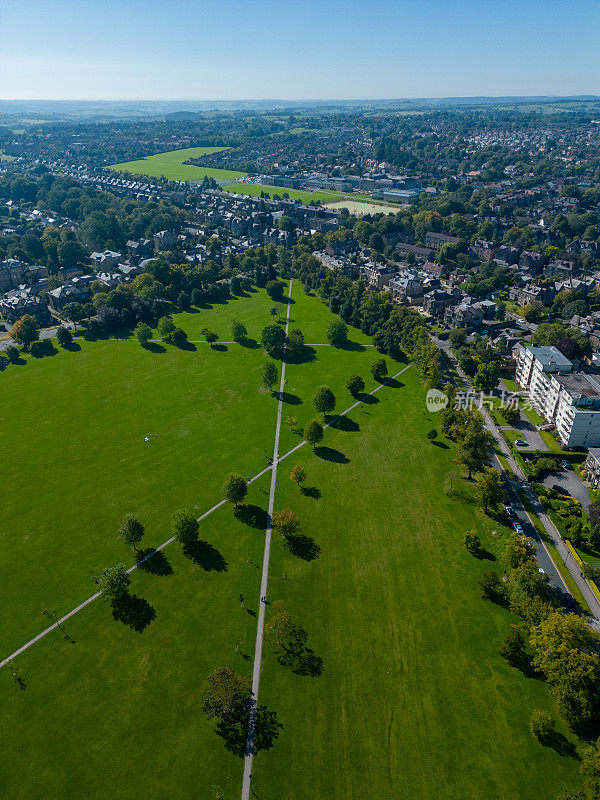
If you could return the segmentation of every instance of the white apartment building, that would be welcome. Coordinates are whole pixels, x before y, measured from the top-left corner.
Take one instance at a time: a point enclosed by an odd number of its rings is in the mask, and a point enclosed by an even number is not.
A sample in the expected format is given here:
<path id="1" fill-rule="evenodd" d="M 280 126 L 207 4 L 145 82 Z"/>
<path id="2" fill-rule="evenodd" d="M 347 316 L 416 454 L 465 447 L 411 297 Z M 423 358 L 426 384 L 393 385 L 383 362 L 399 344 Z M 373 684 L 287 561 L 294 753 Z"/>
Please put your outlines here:
<path id="1" fill-rule="evenodd" d="M 520 350 L 517 364 L 516 382 L 528 391 L 533 407 L 550 422 L 554 423 L 560 440 L 565 447 L 596 447 L 600 445 L 600 376 L 572 372 L 572 362 L 568 359 L 555 347 L 525 347 Z"/>

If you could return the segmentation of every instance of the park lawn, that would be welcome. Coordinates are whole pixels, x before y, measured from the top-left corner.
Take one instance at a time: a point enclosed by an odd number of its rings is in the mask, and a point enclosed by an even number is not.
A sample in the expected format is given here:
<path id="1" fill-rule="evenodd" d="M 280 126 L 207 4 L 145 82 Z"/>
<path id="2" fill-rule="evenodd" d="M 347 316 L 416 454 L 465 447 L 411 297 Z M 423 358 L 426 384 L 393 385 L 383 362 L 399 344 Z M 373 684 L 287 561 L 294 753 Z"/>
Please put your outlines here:
<path id="1" fill-rule="evenodd" d="M 154 614 L 154 618 L 139 632 L 112 617 L 110 606 L 99 598 L 64 625 L 74 644 L 64 640 L 60 631 L 51 633 L 14 661 L 25 688 L 20 691 L 7 668 L 0 672 L 3 731 L 0 781 L 2 796 L 16 800 L 66 800 L 72 798 L 135 800 L 187 800 L 191 797 L 214 798 L 217 786 L 226 798 L 240 797 L 243 759 L 228 750 L 215 729 L 215 722 L 206 718 L 201 709 L 206 677 L 217 667 L 228 666 L 243 674 L 251 673 L 264 538 L 264 531 L 238 522 L 229 506 L 220 509 L 201 523 L 200 537 L 206 544 L 198 550 L 196 562 L 185 556 L 177 542 L 168 546 L 156 567 L 158 574 L 136 570 L 132 575 L 131 592 L 138 597 L 140 625 Z M 248 501 L 266 510 L 270 475 L 265 476 L 249 489 Z M 239 594 L 244 595 L 245 607 L 241 608 Z M 245 729 L 240 743 L 245 746 Z"/>
<path id="2" fill-rule="evenodd" d="M 117 171 L 127 172 L 133 174 L 159 178 L 163 177 L 170 180 L 179 181 L 191 180 L 200 182 L 206 176 L 217 179 L 232 180 L 245 176 L 243 172 L 214 168 L 209 168 L 186 164 L 182 163 L 190 158 L 194 158 L 228 149 L 221 147 L 197 147 L 193 148 L 187 148 L 156 154 L 139 160 L 111 165 L 107 168 Z"/>
<path id="3" fill-rule="evenodd" d="M 282 320 L 284 320 L 287 307 L 288 281 L 281 281 L 284 288 L 284 300 L 278 302 L 271 299 L 264 289 L 252 288 L 250 292 L 238 296 L 232 295 L 225 301 L 212 301 L 193 311 L 180 313 L 173 316 L 175 323 L 186 331 L 191 341 L 202 341 L 203 337 L 201 331 L 206 327 L 218 334 L 221 341 L 232 342 L 231 326 L 232 320 L 238 320 L 245 324 L 248 334 L 247 347 L 260 342 L 263 327 L 278 321 L 277 317 L 273 317 L 269 311 L 277 305 L 282 309 Z"/>
<path id="4" fill-rule="evenodd" d="M 300 676 L 277 662 L 271 645 L 265 642 L 260 702 L 276 710 L 282 727 L 276 748 L 256 755 L 252 787 L 261 800 L 279 800 L 320 797 L 443 800 L 502 798 L 506 800 L 546 800 L 578 781 L 578 763 L 538 744 L 528 730 L 529 717 L 535 708 L 553 709 L 547 686 L 511 668 L 496 652 L 510 624 L 518 620 L 513 614 L 480 598 L 476 579 L 494 563 L 469 556 L 462 543 L 465 530 L 477 529 L 487 550 L 495 551 L 507 528 L 483 516 L 470 505 L 446 497 L 441 489 L 445 474 L 453 468 L 454 447 L 445 448 L 428 441 L 425 434 L 436 425 L 436 415 L 428 413 L 415 368 L 411 366 L 391 388 L 383 387 L 368 414 L 350 413 L 351 426 L 326 432 L 323 450 L 302 449 L 292 457 L 308 471 L 305 495 L 288 479 L 287 468 L 279 470 L 275 508 L 293 508 L 302 520 L 303 545 L 296 557 L 275 537 L 272 550 L 269 601 L 284 600 L 293 620 L 307 630 L 307 645 L 322 662 L 322 674 Z M 315 364 L 290 365 L 289 381 L 301 384 L 297 373 L 314 369 Z M 492 526 L 501 536 L 490 536 Z"/>
<path id="5" fill-rule="evenodd" d="M 291 312 L 290 329 L 297 327 L 304 333 L 305 341 L 312 344 L 316 343 L 321 344 L 327 343 L 327 329 L 332 320 L 340 318 L 332 314 L 328 305 L 321 301 L 320 297 L 314 293 L 308 295 L 304 292 L 301 282 L 296 280 L 294 285 L 292 298 L 293 302 Z M 358 328 L 348 325 L 348 338 L 350 342 L 359 345 L 370 345 L 372 341 L 371 337 L 361 332 Z"/>
<path id="6" fill-rule="evenodd" d="M 263 192 L 272 198 L 276 193 L 281 199 L 286 192 L 290 199 L 299 200 L 306 205 L 312 200 L 323 203 L 331 202 L 344 196 L 336 191 L 308 191 L 276 186 L 245 183 L 237 183 L 232 185 L 224 186 L 223 189 L 229 192 L 255 197 L 259 197 Z"/>
<path id="7" fill-rule="evenodd" d="M 40 612 L 41 602 L 63 614 L 94 592 L 90 575 L 121 560 L 133 564 L 133 556 L 115 535 L 123 514 L 138 513 L 147 528 L 143 546 L 155 546 L 169 538 L 168 522 L 175 509 L 194 505 L 200 514 L 218 502 L 224 475 L 233 470 L 250 477 L 265 467 L 265 452 L 272 453 L 276 402 L 262 386 L 262 350 L 231 346 L 222 351 L 200 344 L 195 351 L 159 345 L 161 353 L 144 350 L 135 340 L 82 341 L 80 352 L 60 351 L 52 357 L 29 359 L 24 366 L 11 366 L 2 374 L 3 398 L 0 425 L 0 443 L 4 452 L 2 538 L 0 638 L 5 655 L 46 627 Z"/>

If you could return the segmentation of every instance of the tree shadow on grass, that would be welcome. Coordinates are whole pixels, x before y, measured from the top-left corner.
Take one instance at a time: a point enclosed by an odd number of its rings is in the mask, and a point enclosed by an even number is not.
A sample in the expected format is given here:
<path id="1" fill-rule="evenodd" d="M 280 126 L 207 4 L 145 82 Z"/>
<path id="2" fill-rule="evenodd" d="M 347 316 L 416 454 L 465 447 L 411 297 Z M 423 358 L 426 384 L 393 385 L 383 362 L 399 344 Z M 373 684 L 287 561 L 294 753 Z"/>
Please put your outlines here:
<path id="1" fill-rule="evenodd" d="M 319 557 L 321 550 L 320 546 L 310 537 L 303 534 L 297 534 L 292 536 L 288 536 L 285 540 L 285 545 L 291 554 L 305 561 L 312 561 Z"/>
<path id="2" fill-rule="evenodd" d="M 553 731 L 551 734 L 540 739 L 540 743 L 544 746 L 554 749 L 559 755 L 580 761 L 581 758 L 574 743 L 568 740 L 563 734 L 558 731 Z"/>
<path id="3" fill-rule="evenodd" d="M 185 545 L 183 549 L 184 555 L 189 558 L 196 564 L 200 566 L 206 571 L 213 571 L 222 572 L 227 570 L 227 563 L 220 551 L 211 544 L 203 540 L 199 540 Z"/>
<path id="4" fill-rule="evenodd" d="M 161 344 L 157 342 L 148 342 L 144 347 L 144 349 L 150 352 L 158 354 L 166 352 L 166 348 Z"/>
<path id="5" fill-rule="evenodd" d="M 178 349 L 183 350 L 190 352 L 194 352 L 198 350 L 196 346 L 193 342 L 187 341 L 176 346 Z"/>
<path id="6" fill-rule="evenodd" d="M 485 548 L 479 548 L 473 555 L 478 559 L 482 560 L 497 561 L 496 556 Z"/>
<path id="7" fill-rule="evenodd" d="M 310 497 L 316 500 L 320 499 L 322 495 L 321 490 L 317 487 L 314 486 L 310 487 L 300 487 L 301 494 L 307 497 Z"/>
<path id="8" fill-rule="evenodd" d="M 244 710 L 218 721 L 216 728 L 216 732 L 223 740 L 228 751 L 241 758 L 245 757 L 247 750 L 247 742 L 250 719 L 250 709 Z M 282 725 L 277 720 L 276 713 L 268 710 L 266 706 L 261 706 L 256 710 L 254 734 L 254 753 L 271 748 L 278 737 Z"/>
<path id="9" fill-rule="evenodd" d="M 449 446 L 445 443 L 441 441 L 437 440 L 433 440 L 432 443 L 433 445 L 442 449 L 449 449 Z"/>
<path id="10" fill-rule="evenodd" d="M 343 431 L 348 432 L 358 432 L 360 429 L 360 425 L 356 422 L 347 416 L 340 416 L 332 418 L 330 423 L 330 427 Z"/>
<path id="11" fill-rule="evenodd" d="M 140 560 L 139 569 L 150 574 L 160 576 L 164 576 L 173 574 L 173 568 L 163 552 L 150 548 L 138 551 L 138 555 Z"/>
<path id="12" fill-rule="evenodd" d="M 290 669 L 294 674 L 302 676 L 318 677 L 322 674 L 323 668 L 323 660 L 311 648 L 306 645 L 308 634 L 301 626 L 294 626 L 294 631 L 292 635 L 279 649 L 277 657 L 278 663 Z"/>
<path id="13" fill-rule="evenodd" d="M 63 349 L 68 351 L 71 352 L 77 352 L 81 350 L 81 348 L 80 344 L 74 341 L 69 344 L 63 345 L 62 344 Z"/>
<path id="14" fill-rule="evenodd" d="M 284 403 L 291 405 L 299 405 L 303 403 L 302 399 L 296 395 L 285 391 L 278 393 L 279 399 Z"/>
<path id="15" fill-rule="evenodd" d="M 112 611 L 114 619 L 119 621 L 136 631 L 140 633 L 153 621 L 156 615 L 155 610 L 146 599 L 133 595 L 127 594 L 121 600 L 113 602 L 112 607 Z"/>
<path id="16" fill-rule="evenodd" d="M 390 379 L 386 379 L 383 383 L 386 387 L 393 388 L 400 388 L 405 386 L 405 384 L 393 378 L 388 378 Z"/>
<path id="17" fill-rule="evenodd" d="M 264 530 L 267 528 L 268 522 L 268 515 L 266 511 L 257 505 L 251 504 L 239 504 L 234 510 L 234 516 L 241 522 L 252 527 Z"/>
<path id="18" fill-rule="evenodd" d="M 324 460 L 335 463 L 349 463 L 350 459 L 339 451 L 333 448 L 325 446 L 318 446 L 314 451 L 318 457 Z"/>
<path id="19" fill-rule="evenodd" d="M 362 352 L 366 350 L 365 346 L 357 342 L 352 341 L 348 340 L 347 342 L 341 345 L 337 346 L 338 349 L 347 351 Z"/>
<path id="20" fill-rule="evenodd" d="M 378 397 L 374 395 L 365 393 L 361 393 L 356 395 L 356 399 L 360 401 L 365 404 L 372 405 L 380 402 Z"/>
<path id="21" fill-rule="evenodd" d="M 296 365 L 306 363 L 310 363 L 316 359 L 316 349 L 307 345 L 303 345 L 299 351 L 293 353 L 286 351 L 284 359 L 287 364 L 292 364 Z"/>
<path id="22" fill-rule="evenodd" d="M 228 349 L 226 345 L 222 343 L 216 343 L 212 345 L 211 344 L 211 349 L 217 351 L 227 351 Z"/>
<path id="23" fill-rule="evenodd" d="M 247 337 L 239 341 L 239 344 L 244 347 L 250 349 L 258 349 L 261 345 L 254 339 Z"/>

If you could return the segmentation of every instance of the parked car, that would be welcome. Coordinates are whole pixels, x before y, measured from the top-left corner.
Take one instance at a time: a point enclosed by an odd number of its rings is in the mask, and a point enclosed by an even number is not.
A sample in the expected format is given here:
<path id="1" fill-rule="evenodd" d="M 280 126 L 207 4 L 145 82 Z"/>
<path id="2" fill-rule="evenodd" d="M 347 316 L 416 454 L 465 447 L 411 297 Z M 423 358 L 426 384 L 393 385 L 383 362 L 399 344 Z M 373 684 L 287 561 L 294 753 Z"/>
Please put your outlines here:
<path id="1" fill-rule="evenodd" d="M 545 570 L 540 566 L 538 569 L 538 572 L 542 574 L 545 574 Z"/>
<path id="2" fill-rule="evenodd" d="M 563 459 L 561 462 L 561 467 L 565 469 L 569 469 L 571 465 L 568 461 Z"/>
<path id="3" fill-rule="evenodd" d="M 510 517 L 514 516 L 514 510 L 511 505 L 504 505 L 504 510 L 508 517 Z"/>
<path id="4" fill-rule="evenodd" d="M 520 535 L 524 534 L 523 533 L 523 528 L 520 522 L 514 520 L 513 524 L 514 530 Z"/>
<path id="5" fill-rule="evenodd" d="M 520 447 L 528 447 L 528 442 L 524 440 L 520 439 L 516 439 L 514 442 L 515 446 Z"/>

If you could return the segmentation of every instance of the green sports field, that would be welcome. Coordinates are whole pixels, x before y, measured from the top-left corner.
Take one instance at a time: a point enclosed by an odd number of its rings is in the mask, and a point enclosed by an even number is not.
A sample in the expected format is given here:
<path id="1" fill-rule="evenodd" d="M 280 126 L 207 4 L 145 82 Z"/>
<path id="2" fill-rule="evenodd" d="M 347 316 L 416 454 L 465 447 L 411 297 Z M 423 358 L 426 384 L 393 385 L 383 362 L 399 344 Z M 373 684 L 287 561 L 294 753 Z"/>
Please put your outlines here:
<path id="1" fill-rule="evenodd" d="M 315 454 L 307 445 L 280 463 L 274 508 L 293 508 L 302 520 L 303 547 L 292 553 L 273 537 L 268 600 L 284 600 L 295 621 L 306 629 L 312 675 L 278 660 L 265 642 L 259 702 L 275 713 L 271 735 L 254 760 L 253 791 L 262 800 L 349 798 L 546 800 L 579 781 L 577 762 L 537 743 L 527 728 L 534 708 L 553 709 L 546 684 L 510 668 L 496 651 L 515 616 L 479 598 L 476 579 L 492 562 L 471 557 L 461 544 L 465 530 L 476 528 L 492 558 L 506 532 L 468 505 L 446 497 L 440 488 L 455 456 L 454 447 L 425 438 L 437 420 L 425 408 L 423 389 L 413 366 L 327 432 Z M 136 511 L 147 525 L 146 547 L 166 540 L 171 512 L 182 505 L 195 506 L 199 515 L 217 503 L 224 474 L 233 469 L 251 477 L 264 468 L 273 446 L 277 401 L 261 388 L 262 349 L 255 343 L 273 305 L 263 290 L 176 318 L 195 340 L 206 325 L 228 342 L 231 319 L 244 320 L 253 341 L 212 349 L 200 340 L 189 351 L 159 346 L 148 352 L 133 341 L 80 342 L 82 348 L 10 367 L 1 375 L 0 441 L 4 454 L 0 632 L 0 660 L 47 625 L 40 604 L 63 613 L 95 591 L 88 572 L 133 557 L 114 534 L 122 514 Z M 66 623 L 67 640 L 56 630 L 14 660 L 23 689 L 6 668 L 0 671 L 2 714 L 0 784 L 6 797 L 27 799 L 99 798 L 240 798 L 243 762 L 235 751 L 245 743 L 231 734 L 222 739 L 202 713 L 203 680 L 216 666 L 230 666 L 244 674 L 252 670 L 270 473 L 250 485 L 247 517 L 237 520 L 229 507 L 220 508 L 201 522 L 201 545 L 188 556 L 174 543 L 132 575 L 131 589 L 137 599 L 130 619 L 114 620 L 108 605 L 97 600 Z M 360 373 L 372 390 L 369 366 L 376 355 L 367 336 L 351 329 L 352 346 L 343 350 L 321 346 L 331 316 L 326 306 L 294 285 L 290 327 L 303 329 L 308 346 L 300 362 L 287 364 L 280 456 L 302 440 L 284 421 L 294 415 L 301 424 L 313 416 L 310 399 L 317 384 L 331 385 L 340 411 L 354 402 L 343 387 L 350 373 Z M 304 494 L 287 476 L 296 462 L 309 473 Z M 392 374 L 407 366 L 387 360 Z"/>
<path id="2" fill-rule="evenodd" d="M 282 198 L 285 192 L 292 199 L 297 199 L 306 204 L 313 200 L 323 203 L 338 200 L 343 196 L 336 192 L 322 191 L 306 191 L 274 186 L 266 185 L 242 183 L 222 187 L 227 191 L 250 196 L 259 197 L 262 191 L 268 194 L 271 198 L 276 194 Z"/>
<path id="3" fill-rule="evenodd" d="M 200 181 L 206 176 L 217 179 L 230 180 L 243 177 L 246 173 L 229 170 L 208 168 L 182 163 L 187 160 L 227 149 L 220 147 L 196 147 L 165 152 L 144 158 L 140 160 L 111 165 L 110 169 L 158 178 L 163 177 L 171 180 L 182 181 L 186 180 L 195 181 Z"/>

